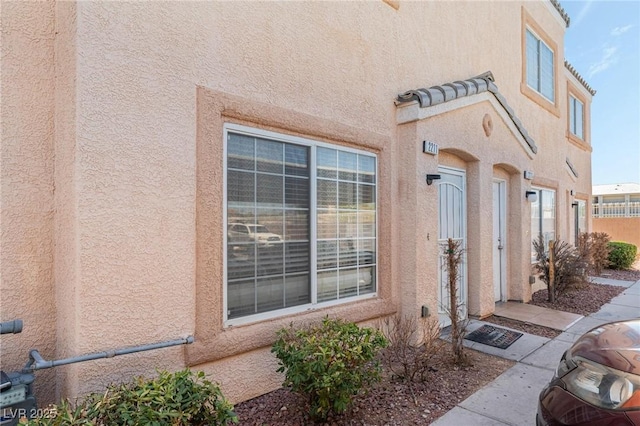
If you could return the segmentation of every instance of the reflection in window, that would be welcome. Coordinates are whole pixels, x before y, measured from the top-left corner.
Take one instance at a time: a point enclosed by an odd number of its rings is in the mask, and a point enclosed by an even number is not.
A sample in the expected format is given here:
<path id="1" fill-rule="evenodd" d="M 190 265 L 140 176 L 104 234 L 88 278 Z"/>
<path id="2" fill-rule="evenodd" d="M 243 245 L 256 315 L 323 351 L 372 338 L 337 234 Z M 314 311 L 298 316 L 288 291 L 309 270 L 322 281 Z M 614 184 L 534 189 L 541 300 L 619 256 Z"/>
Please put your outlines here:
<path id="1" fill-rule="evenodd" d="M 292 143 L 245 135 L 229 131 L 227 139 L 227 236 L 226 295 L 228 320 L 313 303 L 327 302 L 376 292 L 376 157 L 366 154 L 317 145 L 309 141 Z M 311 220 L 315 221 L 315 236 L 311 232 Z M 315 174 L 315 182 L 310 178 Z"/>
<path id="2" fill-rule="evenodd" d="M 268 140 L 229 133 L 227 147 L 227 297 L 228 319 L 309 303 L 311 299 L 309 280 L 309 187 L 308 148 Z M 244 227 L 244 234 L 236 231 Z M 235 171 L 235 166 L 244 169 Z"/>
<path id="3" fill-rule="evenodd" d="M 555 240 L 555 191 L 535 188 L 531 188 L 538 193 L 538 200 L 531 203 L 531 238 L 532 262 L 536 262 L 536 254 L 532 243 L 537 240 L 542 235 L 545 247 L 548 249 L 549 240 Z"/>
<path id="4" fill-rule="evenodd" d="M 322 286 L 318 298 L 320 302 L 375 292 L 375 260 L 376 256 L 375 213 L 375 158 L 367 155 L 343 152 L 336 149 L 318 148 L 317 173 L 317 194 L 318 200 L 317 221 L 318 237 L 317 241 L 318 263 L 318 276 Z"/>
<path id="5" fill-rule="evenodd" d="M 584 108 L 583 103 L 571 95 L 569 98 L 570 114 L 570 120 L 569 124 L 571 133 L 581 139 L 583 139 L 583 112 Z"/>
<path id="6" fill-rule="evenodd" d="M 554 103 L 554 92 L 555 88 L 554 81 L 554 52 L 539 38 L 531 31 L 527 28 L 526 33 L 526 73 L 528 86 L 535 90 Z"/>

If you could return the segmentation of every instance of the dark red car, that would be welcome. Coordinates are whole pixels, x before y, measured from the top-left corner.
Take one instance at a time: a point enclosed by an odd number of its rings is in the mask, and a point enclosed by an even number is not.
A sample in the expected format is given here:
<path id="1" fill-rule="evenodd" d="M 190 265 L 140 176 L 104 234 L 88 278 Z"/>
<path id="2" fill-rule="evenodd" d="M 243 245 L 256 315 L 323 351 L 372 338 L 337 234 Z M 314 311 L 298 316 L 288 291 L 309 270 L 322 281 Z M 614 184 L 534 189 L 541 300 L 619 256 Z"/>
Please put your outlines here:
<path id="1" fill-rule="evenodd" d="M 538 411 L 536 418 L 537 425 L 569 425 L 618 426 L 631 425 L 640 426 L 640 319 L 610 323 L 595 328 L 580 337 L 562 357 L 553 379 L 542 391 L 539 398 Z"/>

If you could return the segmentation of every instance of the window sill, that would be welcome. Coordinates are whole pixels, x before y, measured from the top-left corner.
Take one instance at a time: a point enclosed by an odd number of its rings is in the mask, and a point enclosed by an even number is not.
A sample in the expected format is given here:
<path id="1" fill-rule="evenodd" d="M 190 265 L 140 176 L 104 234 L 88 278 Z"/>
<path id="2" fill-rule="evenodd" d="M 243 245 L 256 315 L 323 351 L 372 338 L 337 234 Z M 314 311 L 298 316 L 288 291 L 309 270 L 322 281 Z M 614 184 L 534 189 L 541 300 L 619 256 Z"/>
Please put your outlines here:
<path id="1" fill-rule="evenodd" d="M 384 0 L 382 1 L 391 7 L 396 10 L 398 10 L 400 6 L 399 0 Z"/>
<path id="2" fill-rule="evenodd" d="M 569 142 L 581 149 L 588 152 L 592 152 L 593 151 L 592 147 L 588 144 L 582 139 L 581 139 L 569 131 L 567 131 L 566 136 Z"/>
<path id="3" fill-rule="evenodd" d="M 357 301 L 301 312 L 297 314 L 275 318 L 255 323 L 228 327 L 217 331 L 212 330 L 202 335 L 196 334 L 194 343 L 185 347 L 186 365 L 193 366 L 240 354 L 272 345 L 275 340 L 276 332 L 292 323 L 306 323 L 312 321 L 317 321 L 327 316 L 337 316 L 345 320 L 358 323 L 394 314 L 398 308 L 386 299 L 378 298 L 362 301 Z"/>
<path id="4" fill-rule="evenodd" d="M 526 82 L 521 82 L 521 93 L 523 94 L 540 106 L 554 115 L 559 118 L 560 116 L 560 111 L 556 103 L 554 103 L 530 87 Z"/>

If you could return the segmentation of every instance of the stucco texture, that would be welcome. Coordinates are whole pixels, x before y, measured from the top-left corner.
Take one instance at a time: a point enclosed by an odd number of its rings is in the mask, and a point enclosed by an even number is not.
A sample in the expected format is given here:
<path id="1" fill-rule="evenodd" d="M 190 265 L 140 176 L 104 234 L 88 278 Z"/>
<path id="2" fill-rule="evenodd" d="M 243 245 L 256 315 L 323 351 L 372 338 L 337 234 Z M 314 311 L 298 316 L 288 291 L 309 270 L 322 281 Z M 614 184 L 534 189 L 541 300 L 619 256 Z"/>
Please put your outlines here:
<path id="1" fill-rule="evenodd" d="M 604 232 L 608 234 L 612 241 L 620 241 L 630 243 L 640 247 L 640 218 L 636 217 L 613 217 L 609 218 L 593 218 L 593 232 Z"/>
<path id="2" fill-rule="evenodd" d="M 572 223 L 565 216 L 573 192 L 588 200 L 591 189 L 590 150 L 567 142 L 567 76 L 561 69 L 565 23 L 549 2 L 455 2 L 397 2 L 393 7 L 382 1 L 354 2 L 93 2 L 2 2 L 2 110 L 1 319 L 24 318 L 25 330 L 21 336 L 2 336 L 2 369 L 20 366 L 29 347 L 38 347 L 46 358 L 59 358 L 195 335 L 195 344 L 57 368 L 55 381 L 38 380 L 41 400 L 80 395 L 134 375 L 187 366 L 205 371 L 235 402 L 267 392 L 281 384 L 269 349 L 276 330 L 292 321 L 307 322 L 330 314 L 366 324 L 397 312 L 418 316 L 423 305 L 437 312 L 437 185 L 426 186 L 425 175 L 445 165 L 465 170 L 467 191 L 468 312 L 483 317 L 493 312 L 492 229 L 492 180 L 506 180 L 508 233 L 507 298 L 524 301 L 530 299 L 530 205 L 523 197 L 532 184 L 557 190 L 557 236 L 570 236 Z M 223 126 L 227 122 L 369 151 L 378 157 L 378 293 L 370 299 L 230 327 L 223 322 L 224 246 Z M 490 69 L 502 94 L 538 146 L 537 155 L 528 150 L 503 107 L 487 92 L 420 112 L 416 103 L 396 107 L 396 96 L 404 91 L 472 78 Z M 544 107 L 523 92 L 522 42 L 524 12 L 557 43 L 557 91 L 554 105 Z M 441 152 L 435 156 L 421 152 L 424 139 L 438 143 Z M 398 111 L 413 111 L 415 120 L 399 121 Z M 535 171 L 534 182 L 523 179 L 524 170 Z M 578 177 L 567 171 L 567 158 L 576 168 Z M 488 115 L 493 125 L 488 135 L 484 126 Z"/>
<path id="3" fill-rule="evenodd" d="M 3 371 L 17 371 L 27 362 L 29 349 L 37 347 L 45 357 L 55 354 L 56 330 L 56 307 L 53 297 L 53 247 L 54 193 L 53 163 L 54 125 L 53 121 L 54 101 L 54 2 L 2 2 L 1 18 L 1 94 L 0 197 L 0 320 L 22 319 L 24 323 L 23 333 L 16 335 L 3 335 L 0 339 L 1 350 L 0 365 Z M 52 371 L 38 374 L 37 392 L 42 395 L 53 395 L 55 384 Z"/>

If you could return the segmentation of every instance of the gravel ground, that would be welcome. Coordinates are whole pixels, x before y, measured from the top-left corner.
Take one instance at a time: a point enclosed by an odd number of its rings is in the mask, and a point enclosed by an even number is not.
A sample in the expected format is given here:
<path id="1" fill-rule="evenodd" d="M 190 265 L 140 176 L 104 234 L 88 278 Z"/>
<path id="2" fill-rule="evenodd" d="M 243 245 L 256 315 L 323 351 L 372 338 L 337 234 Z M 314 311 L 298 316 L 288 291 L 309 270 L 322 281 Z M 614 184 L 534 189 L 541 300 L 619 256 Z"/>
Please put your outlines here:
<path id="1" fill-rule="evenodd" d="M 640 280 L 640 260 L 637 260 L 632 269 L 626 270 L 620 270 L 606 269 L 602 271 L 600 277 L 605 278 L 628 281 L 636 281 Z"/>
<path id="2" fill-rule="evenodd" d="M 434 359 L 433 368 L 425 382 L 413 383 L 411 387 L 406 382 L 399 381 L 386 374 L 381 382 L 373 386 L 368 393 L 359 397 L 351 411 L 342 415 L 330 419 L 324 424 L 331 426 L 354 425 L 387 425 L 391 426 L 420 425 L 428 425 L 451 409 L 478 389 L 489 383 L 504 371 L 512 366 L 514 362 L 467 349 L 466 353 L 470 355 L 471 360 L 468 366 L 461 368 L 448 364 L 448 354 L 444 353 Z M 285 388 L 267 394 L 239 404 L 234 408 L 240 419 L 239 425 L 276 425 L 299 426 L 312 424 L 305 411 L 305 401 Z"/>
<path id="3" fill-rule="evenodd" d="M 619 286 L 603 285 L 593 283 L 589 283 L 580 289 L 570 291 L 563 295 L 558 296 L 556 302 L 552 303 L 548 301 L 548 292 L 546 289 L 538 291 L 532 295 L 531 304 L 586 316 L 599 310 L 601 306 L 607 303 L 626 289 L 626 287 Z"/>
<path id="4" fill-rule="evenodd" d="M 329 426 L 364 425 L 428 425 L 512 366 L 514 362 L 467 349 L 471 359 L 470 364 L 463 368 L 449 364 L 447 353 L 440 354 L 433 362 L 433 369 L 426 381 L 410 385 L 395 379 L 386 372 L 382 381 L 371 388 L 368 393 L 359 397 L 351 410 L 343 415 L 331 418 L 324 424 Z M 306 413 L 305 400 L 286 389 L 280 389 L 239 404 L 234 408 L 240 419 L 240 425 L 259 426 L 271 425 L 298 426 L 312 424 Z M 584 315 L 596 312 L 603 305 L 623 291 L 625 287 L 590 284 L 559 298 L 554 306 L 547 302 L 547 290 L 534 292 L 532 304 Z M 553 338 L 559 334 L 557 330 L 493 316 L 483 320 L 485 321 L 544 337 Z M 600 277 L 630 281 L 640 280 L 640 269 L 626 271 L 604 270 Z"/>
<path id="5" fill-rule="evenodd" d="M 582 288 L 577 289 L 558 299 L 555 304 L 548 303 L 548 290 L 541 290 L 533 294 L 531 304 L 586 316 L 597 311 L 605 304 L 626 289 L 621 286 L 613 286 L 591 283 Z M 552 339 L 559 335 L 560 331 L 545 327 L 496 316 L 492 316 L 482 320 L 484 321 L 536 335 Z M 599 277 L 628 281 L 635 281 L 640 280 L 640 270 L 636 269 L 626 270 L 615 270 L 605 269 Z M 640 260 L 636 266 L 640 267 Z"/>
<path id="6" fill-rule="evenodd" d="M 495 316 L 491 316 L 482 320 L 482 321 L 489 322 L 501 326 L 506 327 L 530 334 L 531 334 L 552 339 L 558 336 L 561 332 L 557 330 L 550 328 L 501 317 Z"/>

